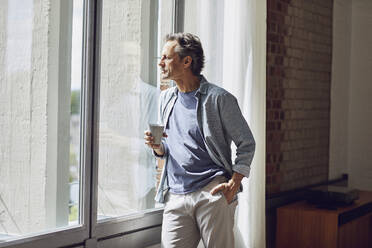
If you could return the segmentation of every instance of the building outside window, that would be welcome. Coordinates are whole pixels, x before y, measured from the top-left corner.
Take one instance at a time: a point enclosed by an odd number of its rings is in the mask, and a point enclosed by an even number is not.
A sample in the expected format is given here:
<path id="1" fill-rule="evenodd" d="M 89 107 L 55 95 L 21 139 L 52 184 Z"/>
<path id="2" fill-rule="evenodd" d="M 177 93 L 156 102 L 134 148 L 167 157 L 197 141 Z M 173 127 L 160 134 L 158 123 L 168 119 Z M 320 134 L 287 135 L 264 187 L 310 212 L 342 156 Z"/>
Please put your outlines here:
<path id="1" fill-rule="evenodd" d="M 0 117 L 0 240 L 4 241 L 24 236 L 79 224 L 80 145 L 80 101 L 82 54 L 82 33 L 83 1 L 47 1 L 17 0 L 7 1 L 1 0 L 0 5 L 0 97 L 1 101 Z"/>
<path id="2" fill-rule="evenodd" d="M 110 237 L 128 231 L 146 230 L 147 239 L 136 241 L 141 245 L 159 242 L 160 233 L 161 217 L 161 205 L 156 205 L 154 199 L 157 173 L 155 160 L 143 143 L 143 133 L 149 122 L 157 122 L 157 102 L 160 91 L 157 66 L 164 35 L 174 30 L 175 0 L 107 0 L 103 1 L 83 0 L 0 0 L 0 247 L 57 247 L 63 245 L 83 245 L 87 242 L 100 242 L 102 247 L 111 247 Z"/>

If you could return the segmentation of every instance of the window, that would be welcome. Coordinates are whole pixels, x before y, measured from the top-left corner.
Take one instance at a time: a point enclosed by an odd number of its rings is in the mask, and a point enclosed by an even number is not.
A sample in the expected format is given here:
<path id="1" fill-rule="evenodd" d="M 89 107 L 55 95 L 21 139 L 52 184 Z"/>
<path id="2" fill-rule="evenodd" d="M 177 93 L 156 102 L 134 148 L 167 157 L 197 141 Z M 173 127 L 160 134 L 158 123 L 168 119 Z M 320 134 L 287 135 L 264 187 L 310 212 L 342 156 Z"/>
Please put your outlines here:
<path id="1" fill-rule="evenodd" d="M 144 246 L 160 241 L 162 207 L 154 202 L 157 174 L 155 160 L 144 145 L 143 132 L 149 123 L 157 120 L 157 101 L 160 83 L 158 78 L 157 59 L 162 48 L 164 35 L 175 30 L 178 0 L 159 0 L 155 1 L 139 0 L 122 1 L 114 0 L 0 0 L 0 196 L 0 247 L 83 247 L 87 240 L 94 248 L 97 241 L 100 247 L 113 247 L 117 245 Z"/>
<path id="2" fill-rule="evenodd" d="M 145 148 L 143 138 L 147 122 L 157 122 L 157 102 L 158 96 L 156 70 L 157 42 L 157 23 L 149 20 L 157 18 L 157 1 L 116 1 L 110 0 L 103 2 L 101 41 L 100 94 L 99 149 L 98 196 L 98 220 L 102 219 L 135 213 L 145 209 L 154 208 L 155 176 L 155 162 L 150 150 Z"/>
<path id="3" fill-rule="evenodd" d="M 80 175 L 80 125 L 81 121 L 80 98 L 82 58 L 82 19 L 83 1 L 49 1 L 14 0 L 0 2 L 0 117 L 0 242 L 16 239 L 40 233 L 48 232 L 61 228 L 73 227 L 82 224 L 80 217 Z"/>
<path id="4" fill-rule="evenodd" d="M 119 1 L 109 0 L 103 2 L 102 11 L 100 67 L 100 76 L 98 154 L 97 162 L 98 168 L 97 190 L 98 194 L 97 207 L 97 224 L 95 236 L 103 239 L 107 236 L 152 226 L 153 234 L 149 233 L 147 237 L 153 235 L 158 242 L 162 215 L 161 205 L 155 203 L 154 199 L 156 190 L 157 178 L 156 162 L 150 151 L 144 144 L 144 130 L 148 129 L 148 123 L 157 122 L 157 114 L 158 98 L 160 93 L 157 66 L 158 56 L 163 45 L 162 38 L 165 34 L 172 31 L 172 18 L 160 18 L 166 16 L 172 16 L 173 1 L 168 0 L 164 1 Z"/>

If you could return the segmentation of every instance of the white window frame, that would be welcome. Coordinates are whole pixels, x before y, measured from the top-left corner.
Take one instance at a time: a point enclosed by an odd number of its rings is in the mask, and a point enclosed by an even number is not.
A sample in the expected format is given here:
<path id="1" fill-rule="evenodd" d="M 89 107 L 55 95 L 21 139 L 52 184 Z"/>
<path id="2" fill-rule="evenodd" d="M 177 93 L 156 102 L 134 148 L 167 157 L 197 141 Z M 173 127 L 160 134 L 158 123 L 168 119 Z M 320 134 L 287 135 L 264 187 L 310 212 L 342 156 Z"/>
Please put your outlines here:
<path id="1" fill-rule="evenodd" d="M 19 248 L 29 248 L 33 247 L 43 248 L 75 246 L 84 245 L 85 240 L 89 239 L 91 226 L 90 218 L 91 208 L 91 159 L 92 149 L 91 151 L 92 137 L 91 133 L 92 127 L 92 107 L 89 103 L 93 101 L 94 71 L 93 69 L 94 55 L 94 39 L 96 30 L 95 21 L 97 3 L 93 0 L 85 0 L 83 11 L 83 54 L 81 100 L 81 145 L 81 155 L 80 170 L 81 174 L 80 191 L 80 222 L 81 224 L 75 227 L 65 227 L 56 229 L 44 234 L 34 234 L 25 236 L 20 239 L 13 240 L 0 243 L 0 248 L 4 247 Z"/>
<path id="2" fill-rule="evenodd" d="M 97 222 L 98 178 L 98 148 L 99 120 L 100 60 L 102 14 L 102 0 L 84 0 L 83 15 L 83 54 L 81 100 L 81 154 L 80 171 L 81 175 L 80 182 L 80 226 L 60 228 L 44 234 L 34 234 L 17 239 L 0 243 L 0 248 L 41 248 L 62 247 L 89 248 L 98 247 L 116 247 L 120 246 L 139 247 L 160 243 L 160 238 L 163 209 L 150 209 L 137 214 L 119 217 Z M 173 0 L 173 32 L 182 32 L 183 26 L 184 0 Z M 157 45 L 150 44 L 153 48 Z"/>

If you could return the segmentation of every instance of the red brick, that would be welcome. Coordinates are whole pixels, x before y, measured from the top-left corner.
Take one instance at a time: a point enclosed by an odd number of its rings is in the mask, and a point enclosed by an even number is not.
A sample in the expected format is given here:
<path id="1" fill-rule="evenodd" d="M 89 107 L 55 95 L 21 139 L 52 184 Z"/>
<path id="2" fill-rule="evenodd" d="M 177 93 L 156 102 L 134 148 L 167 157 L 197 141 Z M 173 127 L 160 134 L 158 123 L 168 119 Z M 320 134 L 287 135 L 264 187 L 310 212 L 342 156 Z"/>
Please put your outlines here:
<path id="1" fill-rule="evenodd" d="M 282 186 L 286 190 L 304 186 L 327 178 L 329 154 L 329 124 L 330 114 L 329 109 L 330 95 L 332 36 L 332 0 L 311 1 L 311 2 L 283 0 L 267 0 L 267 88 L 267 110 L 266 114 L 267 122 L 266 150 L 267 154 L 266 159 L 268 176 L 266 189 L 268 194 L 280 192 Z M 290 172 L 286 172 L 288 168 L 292 168 Z"/>

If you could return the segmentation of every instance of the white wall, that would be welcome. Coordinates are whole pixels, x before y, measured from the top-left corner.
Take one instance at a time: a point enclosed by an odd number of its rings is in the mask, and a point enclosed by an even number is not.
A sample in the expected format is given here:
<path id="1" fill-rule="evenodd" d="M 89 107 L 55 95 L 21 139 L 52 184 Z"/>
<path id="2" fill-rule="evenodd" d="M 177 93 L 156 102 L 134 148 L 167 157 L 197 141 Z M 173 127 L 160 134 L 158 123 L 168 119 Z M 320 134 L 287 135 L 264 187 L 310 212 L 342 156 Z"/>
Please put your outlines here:
<path id="1" fill-rule="evenodd" d="M 349 174 L 349 186 L 362 189 L 367 189 L 372 190 L 372 116 L 372 101 L 371 101 L 372 89 L 372 1 L 368 0 L 355 0 L 351 1 L 343 0 L 335 0 L 334 19 L 333 62 L 331 100 L 331 126 L 330 149 L 330 178 L 335 177 L 339 174 L 345 172 Z"/>

